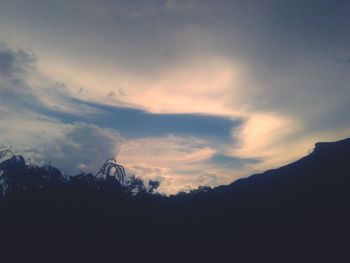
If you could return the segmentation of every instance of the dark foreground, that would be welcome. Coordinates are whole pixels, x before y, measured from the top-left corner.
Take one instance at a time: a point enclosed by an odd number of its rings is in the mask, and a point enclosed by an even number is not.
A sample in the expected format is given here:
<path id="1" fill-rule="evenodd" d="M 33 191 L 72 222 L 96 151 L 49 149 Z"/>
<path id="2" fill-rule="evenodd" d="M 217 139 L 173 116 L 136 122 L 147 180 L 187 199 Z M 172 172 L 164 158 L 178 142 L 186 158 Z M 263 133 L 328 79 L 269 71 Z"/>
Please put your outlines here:
<path id="1" fill-rule="evenodd" d="M 281 168 L 240 180 L 230 185 L 216 188 L 211 190 L 205 189 L 185 195 L 166 197 L 141 191 L 134 197 L 115 180 L 98 181 L 88 174 L 68 180 L 63 178 L 59 171 L 51 167 L 41 168 L 27 166 L 17 157 L 2 163 L 0 167 L 2 171 L 1 180 L 7 194 L 0 199 L 0 252 L 1 262 L 240 262 L 298 263 L 305 262 L 350 262 L 350 138 L 339 142 L 317 144 L 313 153 L 296 162 Z"/>

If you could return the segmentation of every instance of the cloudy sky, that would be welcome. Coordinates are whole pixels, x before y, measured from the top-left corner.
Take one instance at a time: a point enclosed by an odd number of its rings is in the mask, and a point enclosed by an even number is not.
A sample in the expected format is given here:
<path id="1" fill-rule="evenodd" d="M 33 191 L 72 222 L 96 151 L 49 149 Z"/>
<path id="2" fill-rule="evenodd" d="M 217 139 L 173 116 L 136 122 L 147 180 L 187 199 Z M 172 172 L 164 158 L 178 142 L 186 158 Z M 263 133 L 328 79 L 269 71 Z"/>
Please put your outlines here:
<path id="1" fill-rule="evenodd" d="M 41 164 L 50 163 L 68 173 L 95 172 L 106 158 L 116 156 L 129 173 L 148 179 L 152 178 L 161 180 L 161 191 L 171 193 L 203 185 L 215 186 L 228 183 L 252 173 L 280 166 L 307 154 L 315 142 L 341 139 L 350 136 L 350 2 L 341 0 L 239 1 L 176 0 L 102 1 L 28 0 L 0 0 L 0 144 L 10 145 L 18 152 Z"/>

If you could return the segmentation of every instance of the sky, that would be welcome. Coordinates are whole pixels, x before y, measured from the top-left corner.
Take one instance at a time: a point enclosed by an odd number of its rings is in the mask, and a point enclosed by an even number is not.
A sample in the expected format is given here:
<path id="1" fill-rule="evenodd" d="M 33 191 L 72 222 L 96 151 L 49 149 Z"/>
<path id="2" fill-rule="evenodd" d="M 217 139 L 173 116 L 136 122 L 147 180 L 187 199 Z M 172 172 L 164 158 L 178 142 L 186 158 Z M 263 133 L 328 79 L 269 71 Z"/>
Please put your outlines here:
<path id="1" fill-rule="evenodd" d="M 96 172 L 106 158 L 115 157 L 126 169 L 128 174 L 139 176 L 145 180 L 156 179 L 162 182 L 159 191 L 168 194 L 184 191 L 203 185 L 214 186 L 228 183 L 251 174 L 282 166 L 307 154 L 317 141 L 331 141 L 350 137 L 350 1 L 302 0 L 193 1 L 177 0 L 94 1 L 62 0 L 0 0 L 0 144 L 7 145 L 37 164 L 52 164 L 66 173 Z"/>

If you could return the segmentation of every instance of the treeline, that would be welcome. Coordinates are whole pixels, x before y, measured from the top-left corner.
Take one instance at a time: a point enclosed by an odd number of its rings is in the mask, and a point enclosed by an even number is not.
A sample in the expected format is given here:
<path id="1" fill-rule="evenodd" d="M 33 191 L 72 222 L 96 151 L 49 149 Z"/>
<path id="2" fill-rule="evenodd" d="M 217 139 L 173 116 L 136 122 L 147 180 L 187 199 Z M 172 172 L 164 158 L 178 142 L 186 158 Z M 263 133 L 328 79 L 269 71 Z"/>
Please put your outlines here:
<path id="1" fill-rule="evenodd" d="M 127 185 L 122 185 L 111 176 L 101 180 L 90 174 L 83 174 L 76 176 L 66 176 L 52 166 L 39 167 L 25 164 L 23 157 L 15 156 L 0 164 L 0 182 L 4 195 L 0 200 L 0 251 L 2 262 L 237 262 L 241 263 L 260 262 L 278 263 L 283 262 L 350 262 L 350 176 L 349 172 L 350 154 L 350 139 L 327 144 L 318 144 L 311 154 L 289 165 L 239 180 L 227 186 L 221 186 L 213 189 L 202 187 L 189 193 L 167 197 L 156 193 L 157 182 L 151 188 L 135 176 Z"/>

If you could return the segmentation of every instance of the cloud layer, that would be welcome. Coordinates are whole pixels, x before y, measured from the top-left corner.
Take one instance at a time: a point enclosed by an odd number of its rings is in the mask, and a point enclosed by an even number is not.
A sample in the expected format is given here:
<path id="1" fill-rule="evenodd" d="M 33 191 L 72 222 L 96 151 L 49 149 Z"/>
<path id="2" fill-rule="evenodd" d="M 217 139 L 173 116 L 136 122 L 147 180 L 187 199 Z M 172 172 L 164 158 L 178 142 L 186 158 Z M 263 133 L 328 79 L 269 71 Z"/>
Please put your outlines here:
<path id="1" fill-rule="evenodd" d="M 163 182 L 159 190 L 165 193 L 175 193 L 180 190 L 188 190 L 199 185 L 216 185 L 229 182 L 234 178 L 242 175 L 242 171 L 228 171 L 234 163 L 236 168 L 243 168 L 247 164 L 239 159 L 226 157 L 222 151 L 226 143 L 232 142 L 231 129 L 240 125 L 242 121 L 233 117 L 196 114 L 168 114 L 152 113 L 137 109 L 112 106 L 86 101 L 72 97 L 66 85 L 53 79 L 48 78 L 38 69 L 36 56 L 24 50 L 14 50 L 3 44 L 0 55 L 3 71 L 1 93 L 7 95 L 1 97 L 0 115 L 2 132 L 0 139 L 3 144 L 14 146 L 16 152 L 23 154 L 33 162 L 41 164 L 52 164 L 68 174 L 76 174 L 82 172 L 95 172 L 107 157 L 116 157 L 127 169 L 127 174 L 140 176 L 146 180 L 157 179 Z M 216 159 L 220 162 L 224 168 L 217 167 Z M 230 166 L 225 168 L 225 163 Z"/>
<path id="2" fill-rule="evenodd" d="M 57 164 L 68 171 L 77 171 L 78 166 L 93 170 L 96 165 L 87 155 L 118 154 L 130 172 L 149 178 L 162 178 L 164 191 L 171 192 L 204 184 L 216 185 L 229 182 L 241 176 L 284 164 L 305 154 L 316 141 L 341 139 L 350 135 L 350 79 L 348 58 L 350 53 L 350 6 L 348 1 L 198 1 L 122 1 L 87 1 L 83 2 L 59 1 L 39 1 L 35 3 L 18 0 L 3 0 L 0 5 L 0 27 L 3 43 L 0 47 L 0 96 L 1 139 L 4 143 L 18 145 L 22 148 L 35 148 L 39 144 Z M 69 153 L 75 156 L 74 161 L 64 160 L 63 156 Z M 87 147 L 96 148 L 96 152 L 79 151 Z"/>

